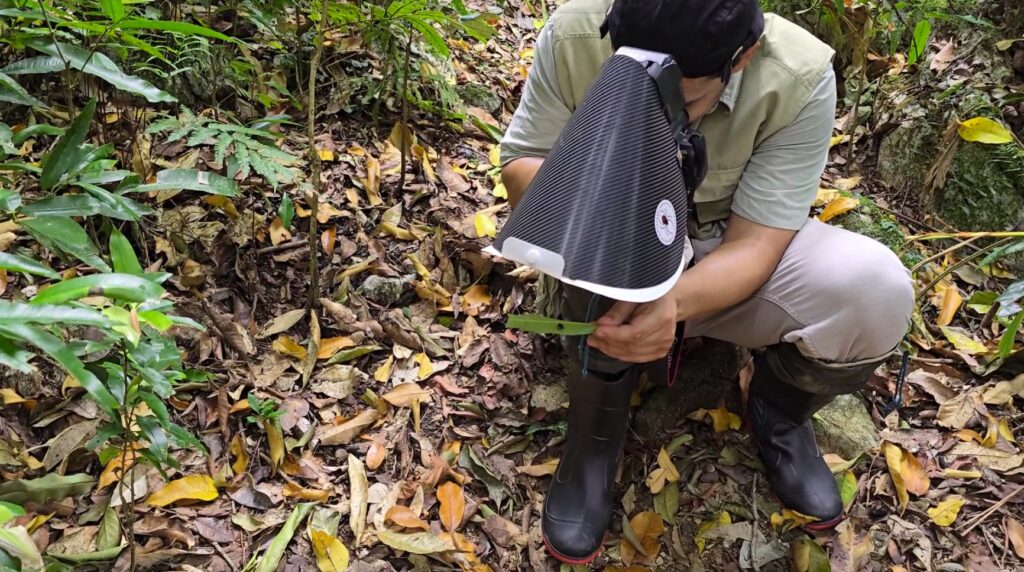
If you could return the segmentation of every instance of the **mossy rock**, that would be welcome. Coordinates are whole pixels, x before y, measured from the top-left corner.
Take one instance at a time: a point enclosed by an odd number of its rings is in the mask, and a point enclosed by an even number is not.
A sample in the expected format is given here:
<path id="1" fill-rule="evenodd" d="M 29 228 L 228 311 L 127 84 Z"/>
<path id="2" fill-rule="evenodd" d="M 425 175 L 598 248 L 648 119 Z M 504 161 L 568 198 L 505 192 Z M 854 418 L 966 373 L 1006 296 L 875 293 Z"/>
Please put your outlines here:
<path id="1" fill-rule="evenodd" d="M 904 244 L 906 237 L 902 229 L 895 218 L 890 214 L 880 209 L 874 201 L 868 197 L 842 191 L 841 195 L 854 197 L 860 201 L 858 207 L 836 218 L 832 223 L 836 226 L 871 238 L 883 244 L 891 250 L 899 255 L 904 265 L 910 268 L 922 260 L 921 254 L 914 250 L 900 251 L 900 247 Z"/>
<path id="2" fill-rule="evenodd" d="M 965 231 L 994 231 L 1020 228 L 1024 221 L 1024 153 L 1012 145 L 984 145 L 976 143 L 963 143 L 958 151 L 944 189 L 940 193 L 935 206 L 941 217 L 955 228 Z"/>
<path id="3" fill-rule="evenodd" d="M 455 86 L 455 91 L 459 97 L 466 105 L 483 109 L 493 114 L 498 112 L 502 106 L 503 102 L 502 98 L 496 94 L 494 90 L 484 85 L 476 83 L 466 83 Z"/>
<path id="4" fill-rule="evenodd" d="M 878 154 L 878 174 L 884 182 L 895 188 L 921 188 L 928 171 L 934 160 L 939 139 L 940 131 L 925 118 L 918 118 L 901 125 L 888 134 L 881 142 Z"/>

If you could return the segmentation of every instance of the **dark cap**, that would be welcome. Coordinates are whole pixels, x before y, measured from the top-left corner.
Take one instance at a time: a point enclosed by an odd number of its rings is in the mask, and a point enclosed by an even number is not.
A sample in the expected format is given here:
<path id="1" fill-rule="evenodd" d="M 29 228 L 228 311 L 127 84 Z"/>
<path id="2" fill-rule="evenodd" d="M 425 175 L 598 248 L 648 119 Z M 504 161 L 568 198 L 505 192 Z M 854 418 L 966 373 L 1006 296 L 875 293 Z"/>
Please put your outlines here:
<path id="1" fill-rule="evenodd" d="M 669 54 L 673 56 L 684 77 L 700 77 L 720 74 L 723 80 L 727 80 L 734 58 L 757 42 L 764 30 L 764 18 L 757 0 L 614 0 L 602 28 L 602 33 L 609 32 L 614 48 L 626 46 Z"/>

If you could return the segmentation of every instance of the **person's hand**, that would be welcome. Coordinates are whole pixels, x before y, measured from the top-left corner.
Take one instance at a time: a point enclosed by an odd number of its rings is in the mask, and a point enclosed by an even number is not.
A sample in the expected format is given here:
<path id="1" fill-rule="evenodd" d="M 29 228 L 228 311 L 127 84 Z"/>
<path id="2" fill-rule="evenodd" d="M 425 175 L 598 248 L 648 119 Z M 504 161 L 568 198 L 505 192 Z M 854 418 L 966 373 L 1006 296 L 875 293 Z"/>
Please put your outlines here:
<path id="1" fill-rule="evenodd" d="M 642 304 L 618 302 L 603 316 L 597 322 L 598 328 L 587 339 L 588 345 L 615 359 L 631 363 L 644 363 L 654 361 L 665 357 L 671 349 L 675 336 L 678 314 L 678 304 L 675 296 L 671 292 L 657 300 Z"/>

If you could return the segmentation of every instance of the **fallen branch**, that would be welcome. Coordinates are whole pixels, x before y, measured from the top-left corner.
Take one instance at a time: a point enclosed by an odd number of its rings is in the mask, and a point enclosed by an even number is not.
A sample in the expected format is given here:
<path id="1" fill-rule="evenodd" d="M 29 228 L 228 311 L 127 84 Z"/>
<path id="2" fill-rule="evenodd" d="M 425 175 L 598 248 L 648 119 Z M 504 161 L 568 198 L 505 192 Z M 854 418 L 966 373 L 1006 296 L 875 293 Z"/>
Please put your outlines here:
<path id="1" fill-rule="evenodd" d="M 258 255 L 276 254 L 287 251 L 307 245 L 307 240 L 303 239 L 297 239 L 272 246 L 262 248 L 257 250 Z"/>

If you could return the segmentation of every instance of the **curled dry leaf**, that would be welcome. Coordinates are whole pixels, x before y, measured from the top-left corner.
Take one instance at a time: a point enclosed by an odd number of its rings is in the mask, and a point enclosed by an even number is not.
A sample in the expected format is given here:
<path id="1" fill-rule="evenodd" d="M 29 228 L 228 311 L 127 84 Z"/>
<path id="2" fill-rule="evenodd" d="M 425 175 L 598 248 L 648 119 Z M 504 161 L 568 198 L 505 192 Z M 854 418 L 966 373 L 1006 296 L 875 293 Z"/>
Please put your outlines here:
<path id="1" fill-rule="evenodd" d="M 365 528 L 368 509 L 368 483 L 363 464 L 358 458 L 349 453 L 347 462 L 350 485 L 350 527 L 355 538 L 354 546 L 358 547 L 361 542 L 361 538 Z"/>
<path id="2" fill-rule="evenodd" d="M 859 200 L 851 197 L 844 197 L 840 196 L 829 203 L 818 217 L 821 222 L 826 222 L 855 208 L 859 205 Z"/>
<path id="3" fill-rule="evenodd" d="M 957 495 L 950 495 L 936 506 L 927 510 L 927 512 L 931 520 L 940 527 L 948 527 L 955 521 L 962 507 L 965 503 L 964 497 Z"/>
<path id="4" fill-rule="evenodd" d="M 887 463 L 890 475 L 897 492 L 901 510 L 905 510 L 909 502 L 909 492 L 919 496 L 927 493 L 930 483 L 928 476 L 915 456 L 894 443 L 885 442 L 882 447 Z"/>
<path id="5" fill-rule="evenodd" d="M 397 386 L 393 389 L 382 396 L 383 399 L 392 405 L 398 407 L 412 407 L 414 402 L 418 402 L 422 403 L 430 400 L 430 391 L 422 388 L 417 383 L 406 383 Z"/>
<path id="6" fill-rule="evenodd" d="M 517 467 L 516 471 L 520 473 L 536 477 L 551 476 L 555 474 L 560 459 L 554 458 L 540 464 Z"/>
<path id="7" fill-rule="evenodd" d="M 643 564 L 650 564 L 655 560 L 661 548 L 660 537 L 664 530 L 664 524 L 660 516 L 652 511 L 644 511 L 634 516 L 629 522 L 629 526 L 634 534 L 639 546 L 629 541 L 625 534 L 620 546 L 620 553 L 623 563 L 631 565 L 635 562 Z"/>
<path id="8" fill-rule="evenodd" d="M 316 559 L 319 572 L 343 572 L 348 569 L 350 556 L 348 550 L 338 538 L 320 529 L 309 527 L 309 533 L 311 542 Z"/>
<path id="9" fill-rule="evenodd" d="M 330 497 L 330 491 L 304 488 L 292 482 L 286 482 L 283 488 L 282 493 L 284 497 L 295 498 L 301 500 L 317 502 L 322 503 L 326 503 Z"/>

